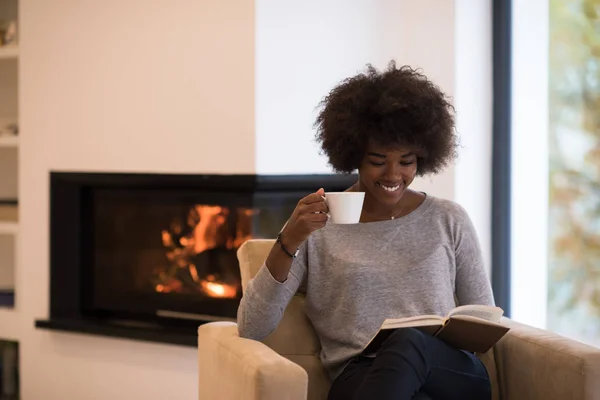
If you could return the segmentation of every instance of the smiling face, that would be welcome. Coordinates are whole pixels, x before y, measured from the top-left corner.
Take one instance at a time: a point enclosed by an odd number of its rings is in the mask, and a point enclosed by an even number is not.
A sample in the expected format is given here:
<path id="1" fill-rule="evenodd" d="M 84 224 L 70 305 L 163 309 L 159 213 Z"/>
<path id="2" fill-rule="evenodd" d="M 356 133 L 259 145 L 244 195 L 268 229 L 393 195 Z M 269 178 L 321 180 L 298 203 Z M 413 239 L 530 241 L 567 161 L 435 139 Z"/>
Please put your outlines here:
<path id="1" fill-rule="evenodd" d="M 413 181 L 417 172 L 417 156 L 412 148 L 401 146 L 391 148 L 370 143 L 359 168 L 359 179 L 360 189 L 365 191 L 365 204 L 372 210 L 379 210 L 383 212 L 388 212 L 394 208 L 402 198 L 406 190 Z"/>

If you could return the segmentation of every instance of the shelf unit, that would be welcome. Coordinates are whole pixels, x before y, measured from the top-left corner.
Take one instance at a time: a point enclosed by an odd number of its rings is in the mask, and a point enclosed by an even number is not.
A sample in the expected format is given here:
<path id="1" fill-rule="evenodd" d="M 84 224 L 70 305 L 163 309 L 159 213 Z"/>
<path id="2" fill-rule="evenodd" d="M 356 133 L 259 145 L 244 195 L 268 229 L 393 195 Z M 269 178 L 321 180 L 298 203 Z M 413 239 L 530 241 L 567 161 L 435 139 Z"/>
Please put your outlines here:
<path id="1" fill-rule="evenodd" d="M 6 341 L 20 341 L 20 315 L 15 300 L 17 291 L 16 278 L 18 266 L 19 216 L 18 200 L 19 196 L 18 186 L 20 143 L 19 137 L 11 134 L 14 124 L 19 125 L 18 95 L 19 91 L 19 48 L 16 43 L 18 39 L 18 34 L 15 43 L 0 47 L 0 201 L 0 249 L 0 344 Z M 19 398 L 18 377 L 14 374 L 9 377 L 4 371 L 0 379 L 0 383 L 2 387 L 2 397 Z M 15 21 L 18 30 L 18 0 L 2 0 L 0 4 L 0 21 Z M 7 358 L 7 349 L 4 344 L 1 351 L 6 371 L 13 371 L 6 368 Z M 9 358 L 17 363 L 16 356 Z"/>
<path id="2" fill-rule="evenodd" d="M 15 310 L 11 308 L 14 302 L 6 301 L 7 297 L 14 300 L 14 294 L 17 290 L 15 286 L 15 279 L 17 267 L 17 243 L 19 239 L 18 178 L 18 160 L 20 152 L 20 137 L 10 134 L 10 125 L 19 123 L 18 96 L 18 90 L 19 60 L 20 50 L 17 43 L 13 42 L 0 47 L 0 201 L 0 245 L 0 340 L 16 335 L 8 328 L 17 326 L 16 321 Z M 0 21 L 18 21 L 18 0 L 2 0 L 0 4 Z"/>

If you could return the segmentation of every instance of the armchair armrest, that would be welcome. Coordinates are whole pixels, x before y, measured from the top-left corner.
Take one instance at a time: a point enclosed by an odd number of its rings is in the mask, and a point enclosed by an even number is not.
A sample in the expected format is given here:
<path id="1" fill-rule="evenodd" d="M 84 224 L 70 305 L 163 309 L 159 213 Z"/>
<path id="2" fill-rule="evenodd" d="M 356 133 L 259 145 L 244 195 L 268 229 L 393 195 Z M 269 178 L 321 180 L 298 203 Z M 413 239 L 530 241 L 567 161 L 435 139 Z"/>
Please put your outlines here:
<path id="1" fill-rule="evenodd" d="M 534 328 L 505 318 L 504 321 L 511 329 L 508 333 L 494 348 L 502 399 L 600 399 L 600 349 L 560 336 L 544 330 Z"/>
<path id="2" fill-rule="evenodd" d="M 261 342 L 240 338 L 238 334 L 237 325 L 232 322 L 215 322 L 201 325 L 198 330 L 199 390 L 199 399 L 253 399 L 268 400 L 273 399 L 306 400 L 307 396 L 308 382 L 307 373 L 303 368 L 283 357 Z"/>

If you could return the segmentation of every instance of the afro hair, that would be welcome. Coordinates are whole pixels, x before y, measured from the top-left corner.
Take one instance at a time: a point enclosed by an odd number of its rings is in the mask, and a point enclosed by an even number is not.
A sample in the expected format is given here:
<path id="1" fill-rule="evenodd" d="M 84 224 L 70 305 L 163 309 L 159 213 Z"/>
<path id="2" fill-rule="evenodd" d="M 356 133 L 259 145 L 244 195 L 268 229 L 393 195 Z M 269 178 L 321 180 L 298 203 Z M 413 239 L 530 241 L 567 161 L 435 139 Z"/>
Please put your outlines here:
<path id="1" fill-rule="evenodd" d="M 438 173 L 455 159 L 458 142 L 454 122 L 454 109 L 444 93 L 423 74 L 408 66 L 397 67 L 393 60 L 385 71 L 379 71 L 369 64 L 366 71 L 343 81 L 330 92 L 319 104 L 319 113 L 315 123 L 316 138 L 334 170 L 343 173 L 351 173 L 360 166 L 369 143 L 390 147 L 409 146 L 414 149 L 417 159 L 417 174 L 421 176 Z"/>

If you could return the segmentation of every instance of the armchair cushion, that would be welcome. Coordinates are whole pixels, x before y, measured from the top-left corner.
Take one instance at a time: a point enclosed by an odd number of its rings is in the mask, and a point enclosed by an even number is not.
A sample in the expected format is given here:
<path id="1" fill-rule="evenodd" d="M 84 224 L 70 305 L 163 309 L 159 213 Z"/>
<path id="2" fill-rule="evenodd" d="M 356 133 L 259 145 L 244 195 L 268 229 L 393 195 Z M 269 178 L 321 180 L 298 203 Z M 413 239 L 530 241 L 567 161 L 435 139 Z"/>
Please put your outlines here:
<path id="1" fill-rule="evenodd" d="M 505 318 L 504 322 L 510 326 L 511 330 L 495 347 L 495 352 L 502 398 L 507 399 L 600 399 L 600 350 L 576 341 L 568 339 L 547 331 L 531 327 Z"/>
<path id="2" fill-rule="evenodd" d="M 242 289 L 245 290 L 247 284 L 257 273 L 261 267 L 275 242 L 275 240 L 269 239 L 253 239 L 243 243 L 237 251 L 237 256 L 239 261 L 242 284 Z"/>
<path id="3" fill-rule="evenodd" d="M 309 384 L 308 393 L 308 399 L 325 399 L 330 385 L 330 379 L 319 357 L 321 347 L 313 327 L 305 312 L 305 297 L 301 294 L 297 294 L 291 300 L 276 330 L 264 339 L 263 343 L 284 357 L 301 366 L 307 372 Z M 249 280 L 257 274 L 275 241 L 268 239 L 263 240 L 257 239 L 243 243 L 238 251 L 242 280 L 242 287 L 245 288 Z"/>
<path id="4" fill-rule="evenodd" d="M 239 338 L 236 324 L 229 322 L 216 322 L 201 325 L 198 330 L 199 392 L 199 399 L 221 399 L 300 400 L 307 400 L 308 377 L 306 372 L 301 366 L 281 356 L 267 346 L 257 341 Z"/>

